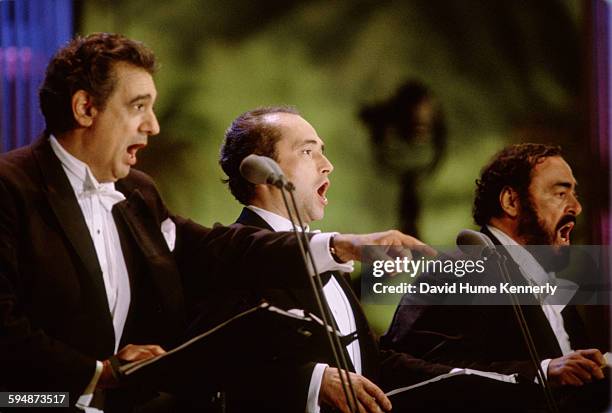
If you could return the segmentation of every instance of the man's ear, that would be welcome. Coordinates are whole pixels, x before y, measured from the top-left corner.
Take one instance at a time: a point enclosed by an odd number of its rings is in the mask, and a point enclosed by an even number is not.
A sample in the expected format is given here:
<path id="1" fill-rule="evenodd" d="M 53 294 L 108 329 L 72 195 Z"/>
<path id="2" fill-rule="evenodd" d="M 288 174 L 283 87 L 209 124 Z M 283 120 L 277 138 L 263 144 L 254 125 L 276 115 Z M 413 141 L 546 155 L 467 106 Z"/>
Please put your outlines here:
<path id="1" fill-rule="evenodd" d="M 499 198 L 500 205 L 505 214 L 512 218 L 516 218 L 520 211 L 520 206 L 519 197 L 517 191 L 510 187 L 508 185 L 502 189 L 500 193 Z"/>
<path id="2" fill-rule="evenodd" d="M 85 90 L 79 90 L 73 94 L 71 102 L 72 112 L 75 120 L 78 125 L 82 127 L 89 127 L 93 124 L 93 120 L 99 111 L 94 107 L 92 98 Z"/>

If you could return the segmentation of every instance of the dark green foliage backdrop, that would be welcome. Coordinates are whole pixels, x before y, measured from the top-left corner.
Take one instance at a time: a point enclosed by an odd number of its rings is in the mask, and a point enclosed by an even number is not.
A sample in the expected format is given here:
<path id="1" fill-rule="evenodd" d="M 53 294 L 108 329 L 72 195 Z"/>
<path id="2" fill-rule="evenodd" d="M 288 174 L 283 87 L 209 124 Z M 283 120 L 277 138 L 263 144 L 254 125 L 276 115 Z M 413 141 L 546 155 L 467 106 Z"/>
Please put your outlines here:
<path id="1" fill-rule="evenodd" d="M 470 213 L 474 178 L 488 158 L 504 144 L 518 140 L 556 141 L 571 150 L 585 146 L 584 104 L 586 63 L 582 37 L 584 13 L 578 1 L 544 0 L 533 1 L 421 0 L 400 2 L 384 1 L 189 1 L 143 0 L 113 1 L 92 0 L 82 5 L 80 32 L 116 31 L 144 41 L 156 51 L 162 66 L 156 79 L 159 95 L 157 110 L 162 130 L 142 156 L 140 167 L 155 177 L 171 209 L 205 224 L 232 222 L 241 208 L 222 184 L 216 155 L 225 129 L 237 114 L 260 105 L 289 104 L 297 106 L 326 142 L 328 156 L 335 166 L 325 220 L 316 225 L 322 229 L 355 232 L 382 230 L 396 225 L 397 182 L 393 176 L 383 176 L 373 163 L 368 135 L 355 116 L 360 105 L 387 97 L 407 78 L 419 78 L 430 87 L 441 101 L 446 114 L 450 139 L 447 155 L 437 172 L 424 182 L 422 227 L 423 240 L 435 245 L 452 244 L 457 231 L 472 224 Z M 369 313 L 378 330 L 384 329 L 391 312 L 387 307 Z"/>

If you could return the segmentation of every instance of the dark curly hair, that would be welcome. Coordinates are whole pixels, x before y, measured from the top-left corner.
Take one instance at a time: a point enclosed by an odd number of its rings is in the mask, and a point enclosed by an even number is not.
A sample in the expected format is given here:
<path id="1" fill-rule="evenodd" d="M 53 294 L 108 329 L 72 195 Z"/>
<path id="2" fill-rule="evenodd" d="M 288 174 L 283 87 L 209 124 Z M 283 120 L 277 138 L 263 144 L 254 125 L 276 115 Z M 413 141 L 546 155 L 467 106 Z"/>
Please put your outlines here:
<path id="1" fill-rule="evenodd" d="M 143 69 L 152 74 L 156 71 L 155 57 L 152 51 L 140 42 L 129 39 L 119 34 L 101 33 L 94 33 L 84 37 L 76 37 L 56 53 L 47 67 L 44 81 L 39 91 L 40 108 L 45 119 L 47 133 L 59 134 L 71 130 L 76 126 L 71 105 L 72 96 L 79 90 L 83 90 L 92 96 L 92 104 L 98 109 L 103 110 L 117 83 L 114 73 L 115 63 L 124 62 Z"/>
<path id="2" fill-rule="evenodd" d="M 506 147 L 495 155 L 488 165 L 483 168 L 480 178 L 476 180 L 476 186 L 473 210 L 473 217 L 476 224 L 482 226 L 487 225 L 492 217 L 501 217 L 503 213 L 499 200 L 499 195 L 504 187 L 510 187 L 518 192 L 520 199 L 528 200 L 528 191 L 531 181 L 531 174 L 534 167 L 548 157 L 561 156 L 561 148 L 557 146 L 531 143 L 524 143 Z"/>
<path id="3" fill-rule="evenodd" d="M 278 113 L 300 114 L 295 108 L 288 106 L 275 106 L 258 108 L 244 113 L 237 117 L 226 131 L 224 141 L 221 147 L 219 163 L 228 178 L 223 180 L 228 185 L 232 194 L 240 203 L 247 205 L 251 202 L 255 194 L 255 186 L 241 176 L 239 169 L 242 160 L 250 154 L 255 154 L 277 159 L 276 144 L 280 136 L 280 132 L 276 126 L 265 120 L 266 115 Z"/>

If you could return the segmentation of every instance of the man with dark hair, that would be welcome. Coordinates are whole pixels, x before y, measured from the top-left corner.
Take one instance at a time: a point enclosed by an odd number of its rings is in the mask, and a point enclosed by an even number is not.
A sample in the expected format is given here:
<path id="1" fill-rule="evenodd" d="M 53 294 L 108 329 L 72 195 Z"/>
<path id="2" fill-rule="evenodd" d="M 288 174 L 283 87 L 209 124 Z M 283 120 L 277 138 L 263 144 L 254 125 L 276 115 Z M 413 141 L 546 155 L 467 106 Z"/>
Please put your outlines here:
<path id="1" fill-rule="evenodd" d="M 133 40 L 106 34 L 84 37 L 78 37 L 58 52 L 47 67 L 45 80 L 39 91 L 40 107 L 45 119 L 47 132 L 58 135 L 71 130 L 78 125 L 73 115 L 71 102 L 75 93 L 81 90 L 87 94 L 90 100 L 89 104 L 99 110 L 105 109 L 108 99 L 118 85 L 118 78 L 119 74 L 116 70 L 115 63 L 122 62 L 143 70 L 151 76 L 156 72 L 156 62 L 153 53 L 141 43 Z"/>
<path id="2" fill-rule="evenodd" d="M 181 342 L 195 302 L 200 300 L 204 292 L 232 282 L 250 289 L 256 285 L 299 286 L 306 284 L 306 273 L 299 264 L 299 252 L 293 236 L 239 226 L 208 229 L 169 213 L 149 176 L 133 169 L 139 152 L 160 129 L 153 108 L 157 93 L 152 75 L 156 63 L 152 52 L 140 43 L 115 34 L 98 33 L 74 39 L 54 56 L 48 67 L 39 98 L 47 126 L 44 135 L 32 145 L 4 154 L 0 159 L 0 388 L 15 391 L 68 391 L 71 408 L 104 408 L 106 412 L 129 411 L 152 397 L 148 389 L 120 388 L 114 376 L 111 355 L 126 361 L 148 359 Z M 311 235 L 311 245 L 327 251 L 319 268 L 327 269 L 337 266 L 328 247 L 333 236 L 338 257 L 344 260 L 357 259 L 365 243 L 423 245 L 416 239 L 391 231 L 367 236 L 323 234 Z M 196 375 L 204 383 L 217 381 L 216 374 L 205 372 Z"/>
<path id="3" fill-rule="evenodd" d="M 476 185 L 473 213 L 474 220 L 477 225 L 484 227 L 495 221 L 504 217 L 503 207 L 499 200 L 500 194 L 507 189 L 512 189 L 520 200 L 523 212 L 516 223 L 516 236 L 522 239 L 524 245 L 555 245 L 555 240 L 552 236 L 552 231 L 547 232 L 539 224 L 529 191 L 532 178 L 532 171 L 538 164 L 547 158 L 556 157 L 561 158 L 561 148 L 557 146 L 552 146 L 536 144 L 523 144 L 511 146 L 500 152 L 488 166 L 484 168 L 481 178 L 477 180 Z M 580 213 L 581 208 L 577 208 L 576 212 L 565 215 L 565 220 L 575 221 L 575 216 Z M 561 225 L 565 224 L 564 220 Z"/>
<path id="4" fill-rule="evenodd" d="M 506 257 L 511 277 L 539 285 L 551 277 L 550 269 L 534 252 L 523 247 L 531 245 L 550 245 L 555 254 L 570 244 L 570 234 L 582 209 L 576 194 L 576 181 L 569 166 L 562 157 L 560 147 L 537 144 L 521 144 L 508 147 L 499 152 L 483 170 L 477 184 L 473 213 L 475 222 L 482 226 L 482 232 L 487 235 Z M 519 373 L 526 381 L 534 382 L 537 368 L 529 361 L 529 354 L 511 307 L 507 305 L 454 307 L 414 305 L 414 297 L 406 294 L 398 307 L 390 327 L 382 341 L 385 347 L 412 352 L 429 360 L 508 373 Z M 581 386 L 603 378 L 602 366 L 606 363 L 600 351 L 589 347 L 584 328 L 574 305 L 551 304 L 539 297 L 531 297 L 534 304 L 521 306 L 540 358 L 541 367 L 551 386 Z"/>
<path id="5" fill-rule="evenodd" d="M 282 113 L 299 115 L 299 111 L 287 106 L 259 108 L 245 113 L 234 120 L 226 132 L 224 143 L 222 147 L 219 162 L 223 170 L 228 177 L 225 181 L 235 199 L 244 205 L 248 205 L 255 196 L 255 186 L 242 177 L 239 170 L 240 164 L 245 157 L 251 154 L 255 154 L 277 159 L 276 143 L 280 138 L 279 130 L 267 121 L 267 115 L 278 114 Z"/>
<path id="6" fill-rule="evenodd" d="M 240 174 L 239 165 L 246 156 L 253 154 L 268 156 L 276 160 L 288 179 L 294 184 L 298 211 L 306 224 L 322 219 L 328 200 L 326 195 L 330 185 L 329 176 L 334 167 L 324 154 L 324 144 L 313 127 L 292 108 L 282 107 L 257 108 L 236 118 L 226 132 L 220 155 L 220 165 L 228 177 L 226 181 L 232 193 L 245 207 L 236 223 L 278 231 L 287 231 L 292 227 L 279 190 L 273 186 L 249 184 Z M 392 351 L 380 352 L 357 298 L 350 287 L 350 276 L 336 272 L 327 272 L 323 277 L 325 284 L 323 290 L 333 316 L 333 320 L 344 336 L 357 331 L 358 339 L 345 346 L 345 356 L 352 370 L 350 376 L 360 403 L 365 411 L 372 412 L 391 409 L 390 402 L 373 381 L 389 388 L 416 382 L 450 371 L 450 367 L 428 363 Z M 230 389 L 226 397 L 229 411 L 238 411 L 256 401 L 262 410 L 285 412 L 315 412 L 322 408 L 335 408 L 344 412 L 348 410 L 330 348 L 310 348 L 300 350 L 289 358 L 278 358 L 257 364 L 241 376 L 248 382 L 253 376 L 265 388 L 254 386 L 248 391 Z M 238 301 L 255 302 L 261 298 L 288 310 L 301 308 L 320 317 L 313 293 L 307 288 L 285 290 L 264 288 L 243 293 Z M 353 265 L 346 265 L 341 269 L 348 272 L 353 271 Z"/>

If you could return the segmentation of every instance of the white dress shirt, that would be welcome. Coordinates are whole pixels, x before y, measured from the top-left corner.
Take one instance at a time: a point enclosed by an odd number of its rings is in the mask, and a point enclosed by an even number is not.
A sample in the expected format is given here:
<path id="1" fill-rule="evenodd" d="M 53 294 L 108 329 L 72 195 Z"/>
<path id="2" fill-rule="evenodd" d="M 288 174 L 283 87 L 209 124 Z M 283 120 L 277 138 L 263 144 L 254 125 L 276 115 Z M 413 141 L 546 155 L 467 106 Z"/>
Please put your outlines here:
<path id="1" fill-rule="evenodd" d="M 356 323 L 350 303 L 345 293 L 334 277 L 331 277 L 329 282 L 323 287 L 323 291 L 333 316 L 341 333 L 345 335 L 356 331 Z M 314 235 L 310 242 L 310 246 L 319 272 L 334 271 L 353 272 L 353 261 L 346 263 L 338 263 L 334 260 L 329 251 L 329 239 L 337 233 L 319 233 Z M 316 413 L 321 410 L 318 401 L 324 370 L 328 365 L 324 363 L 318 363 L 314 368 L 309 385 L 306 412 L 311 413 Z M 260 216 L 274 231 L 292 231 L 293 227 L 289 219 L 252 205 L 247 207 Z M 347 346 L 347 351 L 357 373 L 361 374 L 361 357 L 359 341 L 355 340 Z"/>
<path id="2" fill-rule="evenodd" d="M 115 354 L 118 349 L 130 304 L 130 289 L 129 278 L 116 225 L 112 213 L 112 206 L 125 199 L 124 195 L 115 189 L 115 183 L 99 183 L 88 166 L 65 150 L 55 137 L 50 135 L 50 143 L 53 151 L 60 161 L 77 199 L 91 237 L 102 273 L 109 308 L 112 318 L 115 337 Z M 310 245 L 318 268 L 321 272 L 330 271 L 353 271 L 353 263 L 337 264 L 329 252 L 329 240 L 335 233 L 317 234 L 311 239 Z M 89 406 L 96 386 L 103 369 L 102 361 L 98 361 L 91 381 L 77 401 L 75 406 L 89 413 L 103 413 L 103 411 Z M 176 238 L 176 225 L 169 217 L 161 225 L 160 230 L 170 250 L 174 250 Z"/>
<path id="3" fill-rule="evenodd" d="M 124 195 L 115 189 L 115 182 L 105 183 L 99 183 L 96 179 L 87 165 L 67 152 L 52 135 L 50 141 L 53 151 L 59 159 L 73 189 L 91 237 L 102 272 L 109 310 L 112 317 L 115 336 L 115 345 L 114 352 L 117 352 L 130 304 L 130 287 L 127 269 L 121 248 L 119 236 L 115 222 L 111 212 L 113 205 L 125 199 Z"/>
<path id="4" fill-rule="evenodd" d="M 502 245 L 513 246 L 507 249 L 508 252 L 519 267 L 521 273 L 527 281 L 536 285 L 543 285 L 547 280 L 556 279 L 554 272 L 547 273 L 526 248 L 518 248 L 519 244 L 507 234 L 495 227 L 490 225 L 486 226 Z M 563 355 L 565 355 L 573 351 L 570 344 L 569 336 L 564 326 L 564 321 L 561 312 L 565 306 L 560 304 L 547 304 L 544 299 L 541 303 L 541 307 L 557 339 Z M 551 359 L 546 359 L 541 361 L 541 368 L 546 376 Z"/>
<path id="5" fill-rule="evenodd" d="M 118 351 L 130 304 L 131 294 L 128 272 L 121 247 L 118 231 L 111 211 L 115 204 L 125 199 L 124 195 L 115 189 L 115 183 L 99 183 L 88 166 L 65 150 L 54 136 L 50 136 L 50 143 L 53 151 L 60 161 L 77 199 L 95 248 L 97 258 L 101 268 L 108 306 L 112 319 L 115 338 L 114 354 Z M 103 411 L 89 406 L 95 387 L 103 369 L 102 361 L 96 361 L 96 368 L 91 381 L 76 403 L 77 407 L 84 409 L 86 412 L 97 413 Z M 162 223 L 161 231 L 170 249 L 173 250 L 176 236 L 176 225 L 168 219 Z"/>

